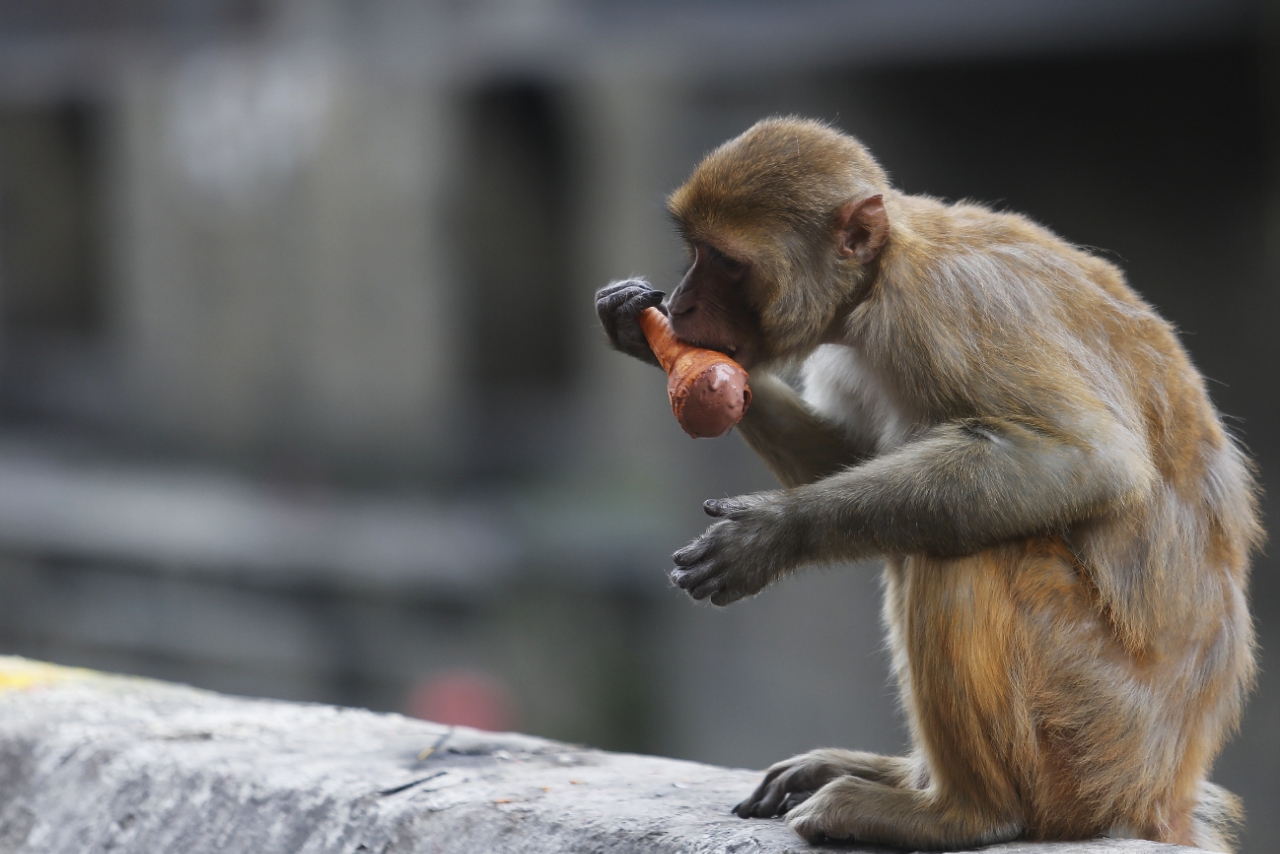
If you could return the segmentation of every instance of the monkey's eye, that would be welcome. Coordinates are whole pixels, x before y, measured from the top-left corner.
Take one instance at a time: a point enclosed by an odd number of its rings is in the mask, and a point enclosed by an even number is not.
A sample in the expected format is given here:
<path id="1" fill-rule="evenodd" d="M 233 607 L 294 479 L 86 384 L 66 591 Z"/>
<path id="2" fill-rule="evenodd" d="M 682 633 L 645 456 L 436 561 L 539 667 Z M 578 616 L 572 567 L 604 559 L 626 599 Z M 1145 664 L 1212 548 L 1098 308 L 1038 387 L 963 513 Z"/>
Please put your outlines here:
<path id="1" fill-rule="evenodd" d="M 745 271 L 747 266 L 746 262 L 730 257 L 714 247 L 708 247 L 708 253 L 709 257 L 714 264 L 727 272 L 731 274 L 739 274 Z"/>

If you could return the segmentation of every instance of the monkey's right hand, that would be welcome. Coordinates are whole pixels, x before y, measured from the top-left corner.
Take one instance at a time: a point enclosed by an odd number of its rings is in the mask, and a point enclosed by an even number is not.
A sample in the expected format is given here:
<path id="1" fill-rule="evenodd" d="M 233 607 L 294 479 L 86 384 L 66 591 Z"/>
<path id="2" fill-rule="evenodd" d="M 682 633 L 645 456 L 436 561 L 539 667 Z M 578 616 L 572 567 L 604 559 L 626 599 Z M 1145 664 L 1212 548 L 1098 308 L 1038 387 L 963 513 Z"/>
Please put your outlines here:
<path id="1" fill-rule="evenodd" d="M 642 279 L 629 279 L 611 283 L 596 293 L 596 310 L 611 345 L 618 350 L 655 366 L 659 366 L 658 359 L 653 353 L 639 324 L 638 316 L 647 307 L 657 307 L 665 314 L 665 308 L 660 304 L 666 294 L 653 288 Z"/>

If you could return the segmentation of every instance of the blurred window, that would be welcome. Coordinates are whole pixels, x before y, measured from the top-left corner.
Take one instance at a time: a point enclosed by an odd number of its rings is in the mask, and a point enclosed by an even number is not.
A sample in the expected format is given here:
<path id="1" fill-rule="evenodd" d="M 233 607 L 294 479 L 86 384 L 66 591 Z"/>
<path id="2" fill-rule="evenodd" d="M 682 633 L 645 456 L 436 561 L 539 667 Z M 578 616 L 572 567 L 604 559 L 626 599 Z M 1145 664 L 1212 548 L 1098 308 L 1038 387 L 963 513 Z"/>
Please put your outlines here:
<path id="1" fill-rule="evenodd" d="M 466 169 L 460 187 L 462 206 L 458 264 L 469 323 L 471 380 L 485 388 L 518 391 L 563 387 L 568 378 L 570 361 L 569 308 L 568 169 L 565 136 L 551 91 L 536 85 L 522 83 L 487 87 L 470 95 L 464 104 Z"/>
<path id="2" fill-rule="evenodd" d="M 92 375 L 101 371 L 99 347 L 103 324 L 103 285 L 98 211 L 99 183 L 100 117 L 95 107 L 75 101 L 37 105 L 7 105 L 0 109 L 0 405 L 6 414 L 75 410 L 93 406 Z"/>

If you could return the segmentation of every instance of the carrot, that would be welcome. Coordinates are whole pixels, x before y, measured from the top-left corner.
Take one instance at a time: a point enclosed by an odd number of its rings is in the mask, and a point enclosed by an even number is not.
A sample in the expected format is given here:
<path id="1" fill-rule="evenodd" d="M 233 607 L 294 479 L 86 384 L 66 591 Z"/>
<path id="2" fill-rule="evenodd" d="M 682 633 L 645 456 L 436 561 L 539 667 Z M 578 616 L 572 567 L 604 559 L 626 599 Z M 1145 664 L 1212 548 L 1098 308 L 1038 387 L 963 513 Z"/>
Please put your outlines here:
<path id="1" fill-rule="evenodd" d="M 667 317 L 655 308 L 647 308 L 639 316 L 640 325 L 651 348 L 668 376 L 668 393 L 674 415 L 684 431 L 694 438 L 722 436 L 742 418 L 751 400 L 751 391 L 747 384 L 748 374 L 738 363 L 722 353 L 689 345 L 676 337 Z"/>

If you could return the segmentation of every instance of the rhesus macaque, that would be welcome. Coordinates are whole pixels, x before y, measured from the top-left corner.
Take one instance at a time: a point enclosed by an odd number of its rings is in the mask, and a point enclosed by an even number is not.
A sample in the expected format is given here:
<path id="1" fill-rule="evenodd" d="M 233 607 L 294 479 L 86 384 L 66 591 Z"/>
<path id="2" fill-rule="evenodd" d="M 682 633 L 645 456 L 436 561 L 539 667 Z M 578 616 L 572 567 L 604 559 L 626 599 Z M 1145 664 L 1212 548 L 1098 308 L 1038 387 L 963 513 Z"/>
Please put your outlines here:
<path id="1" fill-rule="evenodd" d="M 716 523 L 674 557 L 673 581 L 696 599 L 727 605 L 806 565 L 884 556 L 884 620 L 914 749 L 903 758 L 824 748 L 777 763 L 734 812 L 743 817 L 781 816 L 806 840 L 853 840 L 916 849 L 971 847 L 1015 839 L 1071 840 L 1113 833 L 1224 850 L 1240 811 L 1235 797 L 1205 779 L 1254 675 L 1254 638 L 1246 601 L 1247 561 L 1261 538 L 1251 466 L 1223 427 L 1198 375 L 1168 324 L 1130 290 L 1117 268 L 1020 216 L 899 193 L 861 143 L 818 122 L 772 118 L 714 150 L 668 201 L 692 264 L 664 307 L 680 339 L 727 353 L 751 371 L 754 399 L 738 429 L 786 488 L 704 504 Z M 615 283 L 597 294 L 597 309 L 614 347 L 653 363 L 633 318 L 663 296 L 640 280 Z M 803 381 L 797 390 L 777 377 L 797 364 Z"/>

